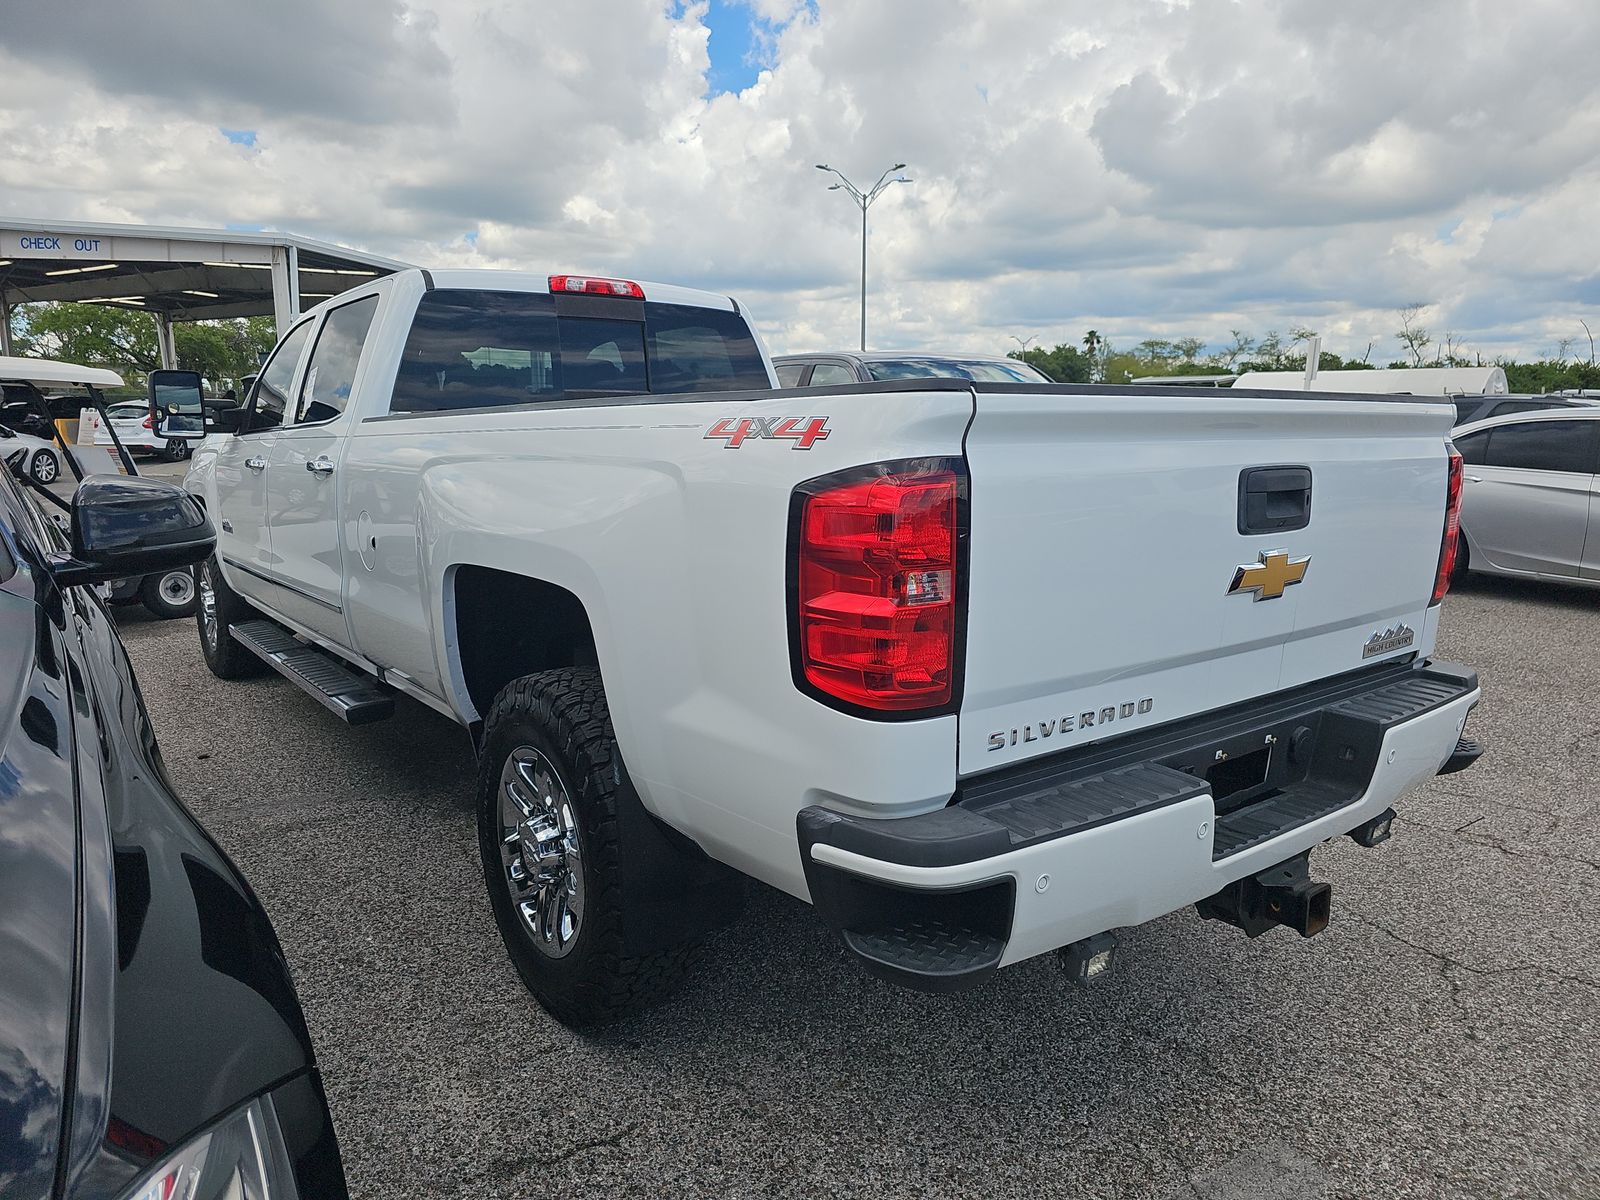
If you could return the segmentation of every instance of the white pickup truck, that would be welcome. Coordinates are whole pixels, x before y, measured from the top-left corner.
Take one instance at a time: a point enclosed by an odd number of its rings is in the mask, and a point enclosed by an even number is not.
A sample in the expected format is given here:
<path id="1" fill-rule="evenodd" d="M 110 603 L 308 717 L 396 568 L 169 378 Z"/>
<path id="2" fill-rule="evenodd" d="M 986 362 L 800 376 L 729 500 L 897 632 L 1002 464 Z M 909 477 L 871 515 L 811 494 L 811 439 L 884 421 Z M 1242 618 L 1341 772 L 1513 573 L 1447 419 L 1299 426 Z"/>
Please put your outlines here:
<path id="1" fill-rule="evenodd" d="M 915 380 L 783 392 L 740 306 L 727 297 L 645 282 L 501 272 L 408 270 L 327 300 L 286 333 L 239 413 L 237 429 L 205 437 L 186 480 L 219 526 L 219 552 L 200 571 L 199 631 L 206 662 L 224 679 L 270 664 L 351 723 L 388 716 L 399 692 L 466 726 L 479 753 L 478 826 L 486 885 L 510 958 L 539 1001 L 569 1024 L 597 1024 L 648 1001 L 676 978 L 705 934 L 737 913 L 746 875 L 807 900 L 869 971 L 918 988 L 949 992 L 1049 950 L 1081 981 L 1112 965 L 1116 930 L 1192 905 L 1255 936 L 1281 924 L 1308 936 L 1328 923 L 1330 890 L 1307 875 L 1310 849 L 1343 834 L 1369 846 L 1386 839 L 1402 791 L 1478 756 L 1463 727 L 1480 694 L 1472 671 L 1430 660 L 1453 559 L 1460 477 L 1449 404 L 1378 397 Z"/>

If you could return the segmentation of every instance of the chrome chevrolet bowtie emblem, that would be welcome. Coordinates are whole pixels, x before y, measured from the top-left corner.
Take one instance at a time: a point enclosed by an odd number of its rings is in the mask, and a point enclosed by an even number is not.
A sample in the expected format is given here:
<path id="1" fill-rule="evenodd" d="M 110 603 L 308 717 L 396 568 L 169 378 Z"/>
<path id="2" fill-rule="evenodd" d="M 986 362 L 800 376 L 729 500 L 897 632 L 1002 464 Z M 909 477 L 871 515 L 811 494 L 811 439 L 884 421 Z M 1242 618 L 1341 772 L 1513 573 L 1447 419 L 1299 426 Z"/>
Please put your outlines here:
<path id="1" fill-rule="evenodd" d="M 1258 601 L 1281 597 L 1288 586 L 1301 583 L 1307 571 L 1311 556 L 1293 559 L 1283 550 L 1260 552 L 1258 563 L 1238 566 L 1226 594 L 1254 592 L 1253 600 Z"/>

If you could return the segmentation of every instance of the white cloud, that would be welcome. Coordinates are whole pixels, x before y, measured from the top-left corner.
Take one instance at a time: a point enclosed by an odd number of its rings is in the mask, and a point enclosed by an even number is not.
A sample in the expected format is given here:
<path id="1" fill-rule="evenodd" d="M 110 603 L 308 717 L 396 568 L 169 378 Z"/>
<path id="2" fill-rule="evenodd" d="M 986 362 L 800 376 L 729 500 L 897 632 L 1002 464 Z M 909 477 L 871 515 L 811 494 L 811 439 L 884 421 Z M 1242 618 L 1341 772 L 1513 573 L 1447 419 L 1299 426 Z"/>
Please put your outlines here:
<path id="1" fill-rule="evenodd" d="M 1600 8 L 1573 0 L 1510 8 L 1484 2 L 1090 4 L 1075 0 L 748 0 L 769 66 L 744 93 L 707 96 L 706 6 L 657 0 L 409 5 L 393 0 L 283 6 L 131 6 L 104 0 L 65 23 L 29 0 L 0 33 L 0 210 L 12 215 L 197 224 L 254 223 L 352 242 L 414 261 L 600 270 L 732 290 L 749 303 L 779 350 L 854 343 L 860 216 L 811 165 L 829 161 L 863 184 L 902 159 L 916 182 L 890 189 L 872 210 L 872 341 L 882 345 L 1004 351 L 1012 333 L 1074 342 L 1090 324 L 1118 340 L 1311 324 L 1340 352 L 1395 358 L 1396 306 L 1429 300 L 1432 324 L 1491 352 L 1543 353 L 1581 315 L 1600 327 L 1600 237 L 1590 216 L 1600 176 L 1600 85 L 1589 66 L 1600 37 Z M 255 147 L 230 144 L 218 128 L 256 130 Z"/>

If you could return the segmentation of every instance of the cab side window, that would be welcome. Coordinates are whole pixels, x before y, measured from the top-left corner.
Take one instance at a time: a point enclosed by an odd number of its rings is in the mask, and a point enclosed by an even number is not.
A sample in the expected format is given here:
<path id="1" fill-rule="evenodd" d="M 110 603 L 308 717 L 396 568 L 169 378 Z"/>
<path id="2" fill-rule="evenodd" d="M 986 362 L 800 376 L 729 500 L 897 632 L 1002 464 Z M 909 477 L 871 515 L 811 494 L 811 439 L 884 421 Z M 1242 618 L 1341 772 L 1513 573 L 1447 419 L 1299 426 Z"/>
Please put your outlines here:
<path id="1" fill-rule="evenodd" d="M 306 348 L 314 322 L 306 321 L 293 329 L 278 345 L 254 385 L 246 418 L 239 432 L 244 433 L 274 428 L 284 423 L 285 414 L 289 407 L 289 391 L 300 360 Z"/>
<path id="2" fill-rule="evenodd" d="M 1483 465 L 1523 469 L 1586 474 L 1594 474 L 1596 467 L 1596 434 L 1600 432 L 1600 424 L 1590 421 L 1535 421 L 1492 428 Z"/>
<path id="3" fill-rule="evenodd" d="M 793 388 L 798 387 L 807 364 L 803 363 L 786 363 L 775 366 L 780 388 Z"/>
<path id="4" fill-rule="evenodd" d="M 308 424 L 329 421 L 340 415 L 348 405 L 357 369 L 378 305 L 378 296 L 372 295 L 331 310 L 321 326 L 303 380 L 291 424 Z"/>

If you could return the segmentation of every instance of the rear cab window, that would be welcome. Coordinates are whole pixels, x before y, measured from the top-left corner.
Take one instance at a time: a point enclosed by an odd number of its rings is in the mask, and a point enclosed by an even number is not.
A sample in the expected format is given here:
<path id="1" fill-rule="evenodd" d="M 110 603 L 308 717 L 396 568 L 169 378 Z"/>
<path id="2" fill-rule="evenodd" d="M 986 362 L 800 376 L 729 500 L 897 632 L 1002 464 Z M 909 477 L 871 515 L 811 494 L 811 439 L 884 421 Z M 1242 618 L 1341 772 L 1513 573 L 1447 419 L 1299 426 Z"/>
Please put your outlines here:
<path id="1" fill-rule="evenodd" d="M 650 301 L 472 289 L 434 289 L 420 299 L 397 374 L 390 412 L 409 413 L 532 404 L 610 396 L 766 389 L 771 386 L 766 366 L 746 322 L 737 312 Z"/>

